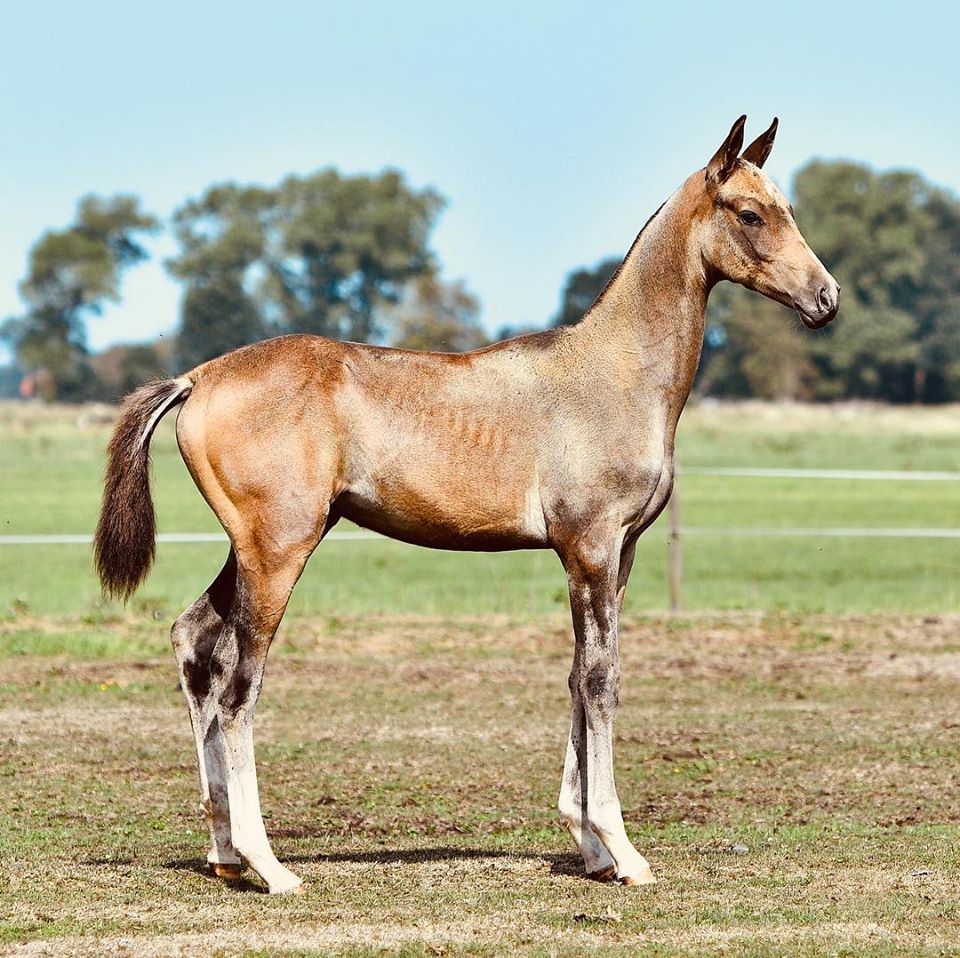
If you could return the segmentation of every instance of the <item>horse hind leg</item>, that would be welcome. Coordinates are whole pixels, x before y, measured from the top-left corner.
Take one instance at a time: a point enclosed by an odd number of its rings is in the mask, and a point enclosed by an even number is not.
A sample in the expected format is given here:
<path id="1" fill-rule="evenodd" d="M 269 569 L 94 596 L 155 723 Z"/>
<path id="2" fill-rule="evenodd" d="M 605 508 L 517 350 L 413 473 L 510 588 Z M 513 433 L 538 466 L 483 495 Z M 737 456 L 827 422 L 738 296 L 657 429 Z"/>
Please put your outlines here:
<path id="1" fill-rule="evenodd" d="M 218 723 L 223 739 L 232 846 L 242 858 L 267 884 L 271 893 L 296 892 L 303 882 L 278 861 L 271 848 L 262 817 L 254 753 L 253 728 L 254 715 L 262 684 L 267 652 L 284 613 L 291 592 L 319 538 L 319 533 L 311 541 L 294 548 L 250 547 L 238 551 L 237 595 L 228 620 L 214 648 L 210 669 Z M 259 541 L 277 541 L 265 536 Z"/>
<path id="2" fill-rule="evenodd" d="M 174 623 L 171 633 L 182 688 L 187 702 L 197 753 L 201 795 L 200 806 L 210 830 L 210 844 L 207 859 L 211 871 L 222 878 L 239 879 L 243 866 L 232 842 L 224 746 L 216 710 L 210 667 L 213 653 L 235 599 L 237 570 L 235 556 L 231 550 L 224 567 L 211 585 Z"/>

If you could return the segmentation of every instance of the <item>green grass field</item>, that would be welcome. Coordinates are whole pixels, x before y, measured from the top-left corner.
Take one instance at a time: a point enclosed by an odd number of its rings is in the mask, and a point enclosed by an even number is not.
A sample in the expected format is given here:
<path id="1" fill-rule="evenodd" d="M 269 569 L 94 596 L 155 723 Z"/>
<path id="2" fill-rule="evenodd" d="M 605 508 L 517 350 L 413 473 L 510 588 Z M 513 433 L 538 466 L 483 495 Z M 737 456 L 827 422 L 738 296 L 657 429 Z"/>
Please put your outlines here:
<path id="1" fill-rule="evenodd" d="M 863 539 L 708 535 L 689 536 L 684 543 L 684 605 L 689 610 L 757 609 L 813 612 L 960 611 L 960 539 Z M 565 607 L 564 579 L 558 561 L 549 551 L 487 555 L 432 552 L 386 541 L 329 541 L 318 549 L 295 593 L 291 611 L 310 615 L 408 614 L 471 615 L 495 611 L 514 616 L 535 615 Z M 686 466 L 759 466 L 960 471 L 959 411 L 784 407 L 758 405 L 691 408 L 679 431 L 679 462 Z M 960 525 L 960 482 L 825 481 L 687 475 L 679 481 L 684 525 L 694 527 L 955 527 Z M 9 405 L 0 412 L 2 533 L 90 533 L 95 525 L 108 423 L 77 427 L 77 412 L 34 410 L 25 418 Z M 60 615 L 99 614 L 104 611 L 90 566 L 88 545 L 0 546 L 0 614 Z M 170 619 L 197 596 L 220 568 L 226 546 L 161 544 L 156 567 L 136 603 Z M 161 532 L 218 531 L 217 523 L 191 482 L 178 455 L 171 421 L 164 423 L 154 441 L 154 484 Z M 634 612 L 667 608 L 665 522 L 664 518 L 642 539 L 627 601 Z"/>
<path id="2" fill-rule="evenodd" d="M 86 545 L 0 546 L 0 954 L 321 958 L 493 956 L 870 958 L 960 956 L 960 726 L 960 540 L 691 535 L 684 539 L 686 616 L 666 617 L 666 533 L 655 527 L 641 543 L 622 629 L 623 687 L 616 749 L 619 789 L 629 832 L 655 868 L 660 884 L 634 890 L 586 882 L 554 811 L 568 720 L 566 680 L 572 648 L 563 576 L 553 554 L 451 555 L 379 540 L 328 542 L 318 550 L 299 585 L 271 657 L 256 730 L 263 805 L 274 848 L 307 882 L 301 897 L 269 899 L 253 876 L 230 887 L 204 874 L 205 829 L 198 815 L 192 739 L 169 648 L 168 625 L 220 568 L 226 545 L 161 545 L 151 579 L 127 608 L 100 600 Z M 959 411 L 755 406 L 692 407 L 680 427 L 680 461 L 684 465 L 960 471 Z M 960 486 L 955 482 L 812 481 L 686 475 L 680 485 L 684 525 L 704 527 L 955 527 L 960 524 Z M 77 425 L 78 411 L 0 406 L 0 508 L 4 534 L 90 533 L 95 525 L 108 421 Z M 155 440 L 155 488 L 162 532 L 214 531 L 218 528 L 180 463 L 169 422 Z"/>

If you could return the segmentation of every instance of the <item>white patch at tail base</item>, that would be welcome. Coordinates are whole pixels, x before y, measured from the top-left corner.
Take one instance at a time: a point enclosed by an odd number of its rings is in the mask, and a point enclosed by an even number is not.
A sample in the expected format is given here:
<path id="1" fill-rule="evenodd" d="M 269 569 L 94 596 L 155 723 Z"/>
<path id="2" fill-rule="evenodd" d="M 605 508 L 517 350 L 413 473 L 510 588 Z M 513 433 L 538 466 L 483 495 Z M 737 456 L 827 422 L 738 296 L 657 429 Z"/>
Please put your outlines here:
<path id="1" fill-rule="evenodd" d="M 152 415 L 140 436 L 137 448 L 142 448 L 149 440 L 158 422 L 169 410 L 173 406 L 184 400 L 193 388 L 193 383 L 185 377 L 181 377 L 173 381 L 175 388 Z"/>

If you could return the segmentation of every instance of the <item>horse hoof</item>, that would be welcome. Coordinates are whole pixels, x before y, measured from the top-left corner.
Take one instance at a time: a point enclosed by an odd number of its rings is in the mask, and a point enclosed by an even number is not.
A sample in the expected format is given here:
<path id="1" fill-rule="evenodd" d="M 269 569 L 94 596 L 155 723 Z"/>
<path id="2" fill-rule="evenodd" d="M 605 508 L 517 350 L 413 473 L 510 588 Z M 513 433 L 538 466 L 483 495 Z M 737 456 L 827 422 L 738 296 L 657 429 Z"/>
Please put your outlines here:
<path id="1" fill-rule="evenodd" d="M 587 873 L 586 877 L 590 880 L 602 883 L 609 882 L 616 878 L 616 865 L 612 864 L 609 866 L 597 871 Z"/>
<path id="2" fill-rule="evenodd" d="M 656 884 L 657 880 L 650 869 L 648 868 L 635 875 L 630 875 L 618 876 L 617 880 L 620 885 L 627 886 L 635 886 Z"/>
<path id="3" fill-rule="evenodd" d="M 303 895 L 305 892 L 305 887 L 302 882 L 298 884 L 287 888 L 270 889 L 270 894 L 275 895 Z"/>
<path id="4" fill-rule="evenodd" d="M 243 871 L 243 867 L 241 863 L 230 863 L 208 862 L 211 873 L 216 877 L 231 881 L 235 881 L 240 879 Z"/>

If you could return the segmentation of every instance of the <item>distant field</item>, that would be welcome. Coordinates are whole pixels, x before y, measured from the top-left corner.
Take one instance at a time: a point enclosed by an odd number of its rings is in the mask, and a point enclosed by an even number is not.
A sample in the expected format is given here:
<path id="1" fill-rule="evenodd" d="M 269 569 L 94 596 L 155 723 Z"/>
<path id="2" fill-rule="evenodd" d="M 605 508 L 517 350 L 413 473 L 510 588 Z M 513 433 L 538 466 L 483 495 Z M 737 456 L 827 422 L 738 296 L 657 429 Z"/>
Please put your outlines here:
<path id="1" fill-rule="evenodd" d="M 738 536 L 711 534 L 686 538 L 684 604 L 690 610 L 743 609 L 837 612 L 875 611 L 944 612 L 960 610 L 960 539 L 865 539 Z M 810 407 L 752 404 L 691 406 L 679 430 L 679 461 L 683 467 L 742 466 L 960 471 L 960 408 L 890 409 L 866 406 Z M 535 615 L 565 607 L 564 579 L 557 559 L 547 551 L 492 555 L 437 553 L 384 541 L 326 542 L 314 556 L 293 598 L 292 612 L 315 614 L 481 614 Z M 684 525 L 695 527 L 960 527 L 960 483 L 825 481 L 687 475 L 679 483 Z M 110 411 L 31 408 L 0 406 L 0 518 L 3 534 L 90 533 L 95 525 Z M 85 545 L 51 546 L 0 546 L 0 614 L 99 614 L 103 609 Z M 194 599 L 220 568 L 224 545 L 160 545 L 158 564 L 135 604 L 167 620 Z M 217 523 L 191 482 L 176 451 L 172 419 L 163 423 L 153 444 L 155 485 L 161 532 L 218 531 Z M 666 608 L 664 520 L 641 542 L 628 600 L 630 612 Z"/>

